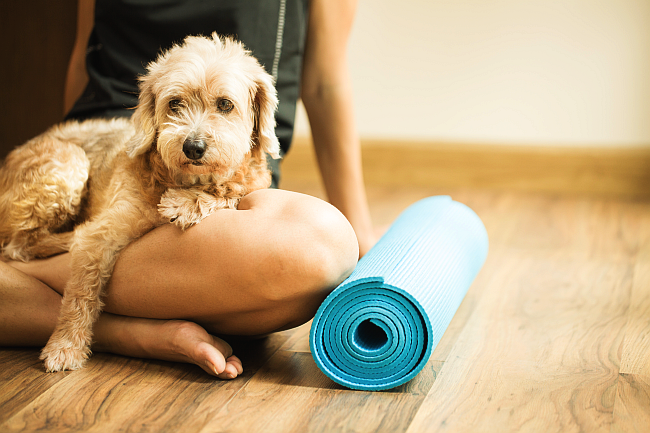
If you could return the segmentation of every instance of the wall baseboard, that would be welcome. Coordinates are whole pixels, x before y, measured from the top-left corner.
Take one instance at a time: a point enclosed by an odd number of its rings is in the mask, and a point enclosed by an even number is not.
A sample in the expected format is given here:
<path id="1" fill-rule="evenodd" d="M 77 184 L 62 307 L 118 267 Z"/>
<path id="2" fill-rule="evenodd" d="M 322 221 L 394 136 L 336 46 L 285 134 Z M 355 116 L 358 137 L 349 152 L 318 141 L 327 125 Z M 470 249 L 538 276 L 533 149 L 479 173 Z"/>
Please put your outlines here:
<path id="1" fill-rule="evenodd" d="M 362 150 L 365 182 L 369 186 L 465 187 L 570 194 L 581 194 L 638 198 L 650 198 L 650 147 L 575 147 L 454 144 L 385 140 L 362 140 Z M 304 183 L 318 182 L 319 176 L 310 138 L 297 137 L 283 164 L 283 170 L 285 178 Z"/>

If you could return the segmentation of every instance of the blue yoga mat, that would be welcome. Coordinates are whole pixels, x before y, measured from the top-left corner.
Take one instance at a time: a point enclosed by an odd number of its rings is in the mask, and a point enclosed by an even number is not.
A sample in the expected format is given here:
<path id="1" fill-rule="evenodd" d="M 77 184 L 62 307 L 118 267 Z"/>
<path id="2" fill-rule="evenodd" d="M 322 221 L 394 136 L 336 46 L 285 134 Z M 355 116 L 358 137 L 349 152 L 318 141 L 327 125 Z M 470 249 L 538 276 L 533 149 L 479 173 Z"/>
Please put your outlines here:
<path id="1" fill-rule="evenodd" d="M 421 371 L 440 340 L 485 260 L 488 252 L 488 235 L 480 219 L 471 209 L 447 196 L 435 196 L 418 201 L 403 212 L 379 241 L 359 262 L 353 273 L 325 299 L 314 318 L 310 334 L 310 347 L 316 363 L 321 370 L 334 381 L 352 389 L 369 390 L 389 389 L 409 381 Z"/>

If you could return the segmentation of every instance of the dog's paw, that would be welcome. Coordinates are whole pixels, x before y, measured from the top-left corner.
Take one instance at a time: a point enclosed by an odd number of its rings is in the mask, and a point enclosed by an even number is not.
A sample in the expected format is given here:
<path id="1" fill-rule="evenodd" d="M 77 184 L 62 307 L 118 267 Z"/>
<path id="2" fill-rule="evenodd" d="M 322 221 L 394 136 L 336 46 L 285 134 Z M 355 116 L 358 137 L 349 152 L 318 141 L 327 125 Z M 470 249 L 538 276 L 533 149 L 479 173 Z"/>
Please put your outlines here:
<path id="1" fill-rule="evenodd" d="M 179 199 L 176 197 L 169 197 L 164 195 L 161 199 L 161 201 L 158 206 L 158 211 L 162 217 L 183 230 L 185 230 L 198 223 L 205 217 L 196 211 L 195 200 L 185 199 Z"/>
<path id="2" fill-rule="evenodd" d="M 67 344 L 63 344 L 56 342 L 50 341 L 42 351 L 41 354 L 40 359 L 44 361 L 44 365 L 47 372 L 57 372 L 67 370 L 77 370 L 82 368 L 89 357 L 90 351 L 87 347 L 80 349 L 71 347 Z"/>
<path id="3" fill-rule="evenodd" d="M 201 191 L 178 189 L 169 189 L 164 193 L 158 206 L 158 211 L 162 217 L 183 230 L 185 230 L 197 224 L 218 209 L 231 208 L 236 208 L 238 200 L 219 198 Z"/>
<path id="4" fill-rule="evenodd" d="M 7 244 L 2 247 L 0 255 L 0 260 L 5 261 L 12 260 L 17 261 L 27 262 L 34 257 L 29 248 L 29 238 L 23 233 L 15 233 Z"/>
<path id="5" fill-rule="evenodd" d="M 175 218 L 170 219 L 170 223 L 174 224 L 182 230 L 184 230 L 183 231 L 199 223 L 197 221 L 189 220 L 181 215 Z"/>

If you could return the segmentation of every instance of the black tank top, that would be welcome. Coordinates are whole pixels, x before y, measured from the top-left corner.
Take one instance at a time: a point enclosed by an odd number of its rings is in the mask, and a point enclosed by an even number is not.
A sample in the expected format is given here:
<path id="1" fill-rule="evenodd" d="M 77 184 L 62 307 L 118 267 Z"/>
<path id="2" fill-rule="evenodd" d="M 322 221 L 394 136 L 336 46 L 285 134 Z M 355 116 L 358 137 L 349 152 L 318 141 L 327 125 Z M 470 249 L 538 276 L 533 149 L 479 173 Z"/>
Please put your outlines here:
<path id="1" fill-rule="evenodd" d="M 79 120 L 102 117 L 130 116 L 137 103 L 137 76 L 145 74 L 145 66 L 156 58 L 160 51 L 180 42 L 188 35 L 209 35 L 215 31 L 222 35 L 230 35 L 243 42 L 268 72 L 274 76 L 279 98 L 276 133 L 280 141 L 282 153 L 286 153 L 292 138 L 296 106 L 299 95 L 300 77 L 305 43 L 309 0 L 96 0 L 94 27 L 89 40 L 86 61 L 89 83 L 66 118 Z M 277 171 L 274 177 L 277 183 Z"/>

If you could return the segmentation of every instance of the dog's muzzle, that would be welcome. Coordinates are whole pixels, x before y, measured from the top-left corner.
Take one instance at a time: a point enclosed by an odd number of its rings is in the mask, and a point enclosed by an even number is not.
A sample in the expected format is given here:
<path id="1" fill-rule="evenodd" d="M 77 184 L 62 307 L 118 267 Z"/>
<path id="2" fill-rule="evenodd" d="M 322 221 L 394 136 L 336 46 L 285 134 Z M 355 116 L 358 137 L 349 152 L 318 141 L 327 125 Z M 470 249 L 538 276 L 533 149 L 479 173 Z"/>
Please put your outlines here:
<path id="1" fill-rule="evenodd" d="M 202 158 L 205 153 L 206 147 L 205 141 L 198 139 L 188 139 L 183 143 L 183 152 L 188 159 L 194 160 L 198 160 Z"/>

